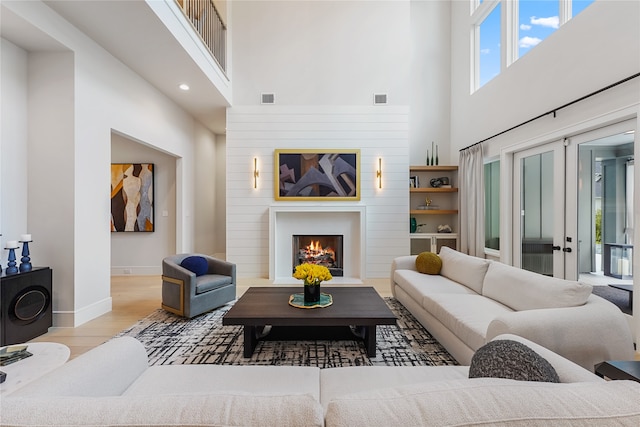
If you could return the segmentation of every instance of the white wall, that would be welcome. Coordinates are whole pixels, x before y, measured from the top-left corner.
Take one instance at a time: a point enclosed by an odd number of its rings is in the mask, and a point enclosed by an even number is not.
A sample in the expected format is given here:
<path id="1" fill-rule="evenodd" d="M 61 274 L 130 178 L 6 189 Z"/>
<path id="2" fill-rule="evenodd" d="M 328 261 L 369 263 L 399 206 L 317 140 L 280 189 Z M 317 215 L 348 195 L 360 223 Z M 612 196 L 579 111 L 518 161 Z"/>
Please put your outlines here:
<path id="1" fill-rule="evenodd" d="M 27 232 L 27 200 L 28 178 L 24 166 L 27 160 L 27 144 L 28 138 L 27 117 L 28 105 L 27 96 L 28 56 L 27 52 L 4 39 L 0 39 L 1 43 L 0 47 L 2 55 L 0 79 L 0 143 L 0 186 L 1 190 L 0 207 L 0 262 L 4 271 L 6 267 L 7 254 L 4 249 L 6 240 L 19 240 L 20 235 Z M 37 256 L 38 247 L 36 245 L 31 251 Z"/>
<path id="2" fill-rule="evenodd" d="M 169 254 L 174 253 L 176 245 L 176 159 L 172 156 L 161 152 L 117 133 L 112 133 L 111 146 L 111 163 L 154 163 L 154 189 L 153 193 L 154 215 L 154 232 L 111 232 L 111 275 L 132 274 L 145 275 L 161 273 L 160 260 Z"/>
<path id="3" fill-rule="evenodd" d="M 234 2 L 231 23 L 234 35 L 233 58 L 234 106 L 227 113 L 227 258 L 238 264 L 238 275 L 246 277 L 268 277 L 268 207 L 274 203 L 274 148 L 360 148 L 362 156 L 361 188 L 363 197 L 356 203 L 367 206 L 366 277 L 387 277 L 392 257 L 409 253 L 408 230 L 408 193 L 409 139 L 411 134 L 420 141 L 419 153 L 424 153 L 426 135 L 448 135 L 448 126 L 443 118 L 449 114 L 439 101 L 446 89 L 429 99 L 438 77 L 449 66 L 436 61 L 431 64 L 432 73 L 422 76 L 411 72 L 416 51 L 423 52 L 435 47 L 441 37 L 448 41 L 448 33 L 438 24 L 427 44 L 414 44 L 411 27 L 414 22 L 411 18 L 413 11 L 410 1 L 361 2 L 357 1 L 262 2 L 261 1 Z M 431 124 L 421 125 L 413 134 L 409 130 L 410 105 L 416 92 L 420 93 L 418 112 L 444 121 L 433 131 Z M 430 22 L 448 19 L 448 2 L 430 2 L 415 7 Z M 383 158 L 384 189 L 377 191 L 374 182 L 378 156 Z M 254 191 L 251 178 L 254 157 L 259 157 L 260 187 Z M 275 93 L 276 106 L 260 106 L 260 93 Z M 373 106 L 373 93 L 387 93 L 389 102 L 388 106 Z M 424 154 L 420 154 L 419 165 L 424 161 Z"/>
<path id="4" fill-rule="evenodd" d="M 34 264 L 51 266 L 54 272 L 54 324 L 58 326 L 76 326 L 110 310 L 110 240 L 109 222 L 110 206 L 108 188 L 111 152 L 111 135 L 114 130 L 176 157 L 176 197 L 178 201 L 176 225 L 176 251 L 193 250 L 194 136 L 196 125 L 193 119 L 149 84 L 40 2 L 12 2 L 1 4 L 23 19 L 26 31 L 32 30 L 30 24 L 68 48 L 68 53 L 28 53 L 3 56 L 2 87 L 16 83 L 22 85 L 15 89 L 18 106 L 24 105 L 23 99 L 28 94 L 28 113 L 20 120 L 26 120 L 29 132 L 28 153 L 15 158 L 20 163 L 14 166 L 21 171 L 29 171 L 28 206 L 19 194 L 26 188 L 5 182 L 3 173 L 1 204 L 18 201 L 17 212 L 29 212 L 27 227 L 34 236 Z M 18 136 L 15 149 L 6 142 L 3 128 L 3 159 L 7 151 L 21 152 L 24 148 L 24 126 L 16 125 Z M 24 232 L 24 223 L 13 222 L 7 227 L 3 218 L 2 234 L 14 236 Z M 5 67 L 19 73 L 25 66 L 26 55 L 29 80 L 11 80 L 12 73 L 4 74 Z M 2 113 L 3 125 L 11 116 L 4 107 Z M 51 154 L 54 161 L 46 161 L 45 154 Z M 53 118 L 62 118 L 59 124 Z"/>
<path id="5" fill-rule="evenodd" d="M 425 165 L 426 149 L 431 150 L 432 141 L 439 146 L 439 165 L 458 165 L 458 154 L 450 155 L 450 129 L 449 125 L 451 118 L 451 27 L 450 14 L 452 1 L 433 1 L 413 0 L 410 4 L 411 52 L 409 84 L 410 98 L 410 119 L 409 123 L 410 161 L 411 165 Z"/>
<path id="6" fill-rule="evenodd" d="M 269 277 L 269 207 L 275 204 L 282 206 L 293 203 L 300 205 L 354 204 L 366 206 L 366 256 L 364 278 L 388 277 L 391 260 L 397 256 L 409 253 L 408 229 L 408 112 L 406 107 L 270 107 L 234 107 L 228 111 L 227 120 L 227 259 L 236 263 L 239 277 Z M 357 202 L 274 202 L 274 152 L 275 148 L 303 149 L 308 148 L 356 148 L 361 150 L 361 200 Z M 375 177 L 379 156 L 383 159 L 383 189 L 377 189 Z M 258 189 L 253 188 L 253 158 L 258 157 L 260 175 Z"/>

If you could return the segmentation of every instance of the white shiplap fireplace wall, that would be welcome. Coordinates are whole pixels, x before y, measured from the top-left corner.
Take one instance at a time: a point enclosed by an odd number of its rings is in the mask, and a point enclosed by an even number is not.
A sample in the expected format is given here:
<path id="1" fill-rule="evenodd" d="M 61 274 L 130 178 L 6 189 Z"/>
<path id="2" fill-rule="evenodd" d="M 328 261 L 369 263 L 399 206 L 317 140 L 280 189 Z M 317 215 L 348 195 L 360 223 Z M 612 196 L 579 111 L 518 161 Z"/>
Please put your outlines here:
<path id="1" fill-rule="evenodd" d="M 270 211 L 286 210 L 288 206 L 304 215 L 314 211 L 341 210 L 340 206 L 357 207 L 354 211 L 367 211 L 361 228 L 365 235 L 357 238 L 367 246 L 358 252 L 364 259 L 356 261 L 359 279 L 388 277 L 393 257 L 409 254 L 408 223 L 409 214 L 408 190 L 409 163 L 408 132 L 408 107 L 388 106 L 355 107 L 281 106 L 232 106 L 227 113 L 227 179 L 226 206 L 227 260 L 236 263 L 238 278 L 275 278 L 271 261 L 276 251 L 270 238 Z M 283 202 L 274 200 L 274 150 L 286 148 L 297 149 L 359 149 L 361 153 L 360 174 L 361 200 L 340 202 Z M 376 172 L 378 165 L 378 158 L 382 158 L 382 190 L 377 187 Z M 254 158 L 258 159 L 259 178 L 257 188 L 253 189 L 253 174 Z"/>

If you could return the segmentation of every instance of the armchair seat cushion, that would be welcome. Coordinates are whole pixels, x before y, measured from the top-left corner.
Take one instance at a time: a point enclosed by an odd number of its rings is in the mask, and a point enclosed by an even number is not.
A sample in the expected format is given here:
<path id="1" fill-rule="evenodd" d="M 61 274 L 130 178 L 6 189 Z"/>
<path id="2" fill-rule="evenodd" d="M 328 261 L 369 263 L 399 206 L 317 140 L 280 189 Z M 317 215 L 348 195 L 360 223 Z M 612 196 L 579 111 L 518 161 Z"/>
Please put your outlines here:
<path id="1" fill-rule="evenodd" d="M 222 287 L 228 285 L 232 285 L 232 277 L 223 275 L 215 274 L 209 274 L 205 275 L 196 277 L 196 294 L 202 294 Z"/>

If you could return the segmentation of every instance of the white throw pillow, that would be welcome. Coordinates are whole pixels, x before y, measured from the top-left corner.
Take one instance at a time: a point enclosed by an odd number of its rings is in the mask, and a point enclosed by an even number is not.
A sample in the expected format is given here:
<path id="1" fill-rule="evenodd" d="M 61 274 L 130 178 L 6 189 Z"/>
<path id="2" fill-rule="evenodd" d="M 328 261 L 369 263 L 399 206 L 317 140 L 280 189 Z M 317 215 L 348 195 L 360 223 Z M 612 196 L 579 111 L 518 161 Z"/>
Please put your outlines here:
<path id="1" fill-rule="evenodd" d="M 442 261 L 441 275 L 461 284 L 473 290 L 478 294 L 482 294 L 483 282 L 488 267 L 491 261 L 481 258 L 471 256 L 457 251 L 448 247 L 443 246 L 440 251 L 439 255 Z"/>
<path id="2" fill-rule="evenodd" d="M 517 311 L 536 309 L 580 306 L 585 304 L 592 290 L 592 286 L 583 283 L 550 277 L 511 266 L 498 262 L 492 262 L 484 278 L 483 295 L 499 302 Z"/>

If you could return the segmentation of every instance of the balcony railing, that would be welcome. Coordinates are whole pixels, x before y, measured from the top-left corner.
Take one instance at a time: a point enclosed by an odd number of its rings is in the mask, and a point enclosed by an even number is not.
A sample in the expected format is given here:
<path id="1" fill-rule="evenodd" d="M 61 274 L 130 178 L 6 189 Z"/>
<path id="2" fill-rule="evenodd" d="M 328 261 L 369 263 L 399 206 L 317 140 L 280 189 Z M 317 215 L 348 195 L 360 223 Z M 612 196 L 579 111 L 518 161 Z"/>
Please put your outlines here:
<path id="1" fill-rule="evenodd" d="M 222 70 L 226 72 L 226 27 L 221 18 L 212 0 L 176 0 L 176 1 L 199 35 L 210 52 L 218 63 Z"/>

